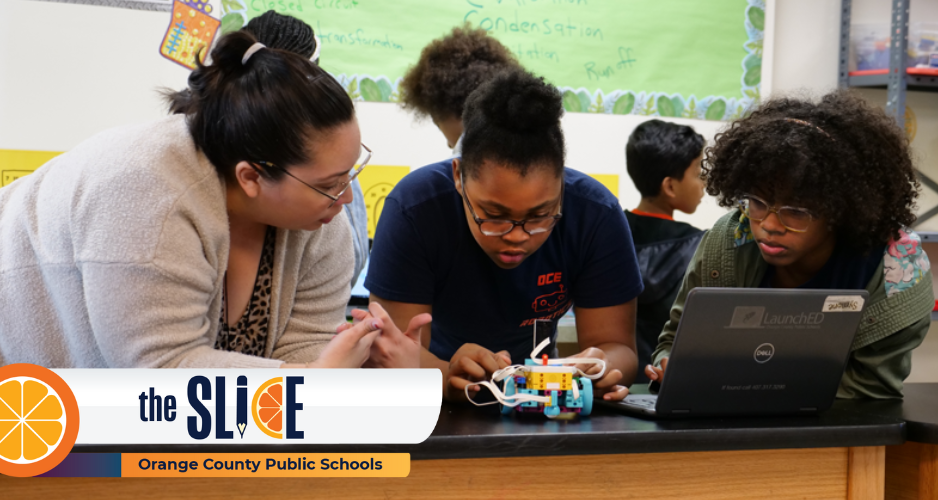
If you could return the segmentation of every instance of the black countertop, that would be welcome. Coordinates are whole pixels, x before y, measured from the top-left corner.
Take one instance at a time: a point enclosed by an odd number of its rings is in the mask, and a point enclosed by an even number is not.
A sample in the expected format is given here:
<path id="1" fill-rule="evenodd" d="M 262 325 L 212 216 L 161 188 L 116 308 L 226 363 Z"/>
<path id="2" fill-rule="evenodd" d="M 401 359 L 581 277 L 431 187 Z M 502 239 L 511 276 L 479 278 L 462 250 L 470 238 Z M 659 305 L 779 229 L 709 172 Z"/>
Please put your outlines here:
<path id="1" fill-rule="evenodd" d="M 151 445 L 76 445 L 72 452 L 195 452 L 210 453 L 219 452 L 354 453 L 402 452 L 411 453 L 413 459 L 435 459 L 593 454 L 673 452 L 895 445 L 905 442 L 905 424 L 895 404 L 883 406 L 881 402 L 839 400 L 829 410 L 817 416 L 738 418 L 715 418 L 656 421 L 630 417 L 596 405 L 590 417 L 569 421 L 549 420 L 540 415 L 522 416 L 501 416 L 496 406 L 479 408 L 472 406 L 444 403 L 435 430 L 425 442 L 414 445 Z M 932 397 L 932 409 L 938 405 Z M 933 393 L 938 394 L 936 383 Z"/>
<path id="2" fill-rule="evenodd" d="M 938 383 L 913 383 L 904 385 L 904 400 L 871 402 L 867 406 L 868 412 L 883 416 L 901 419 L 906 422 L 906 440 L 911 441 L 932 444 L 938 444 Z"/>

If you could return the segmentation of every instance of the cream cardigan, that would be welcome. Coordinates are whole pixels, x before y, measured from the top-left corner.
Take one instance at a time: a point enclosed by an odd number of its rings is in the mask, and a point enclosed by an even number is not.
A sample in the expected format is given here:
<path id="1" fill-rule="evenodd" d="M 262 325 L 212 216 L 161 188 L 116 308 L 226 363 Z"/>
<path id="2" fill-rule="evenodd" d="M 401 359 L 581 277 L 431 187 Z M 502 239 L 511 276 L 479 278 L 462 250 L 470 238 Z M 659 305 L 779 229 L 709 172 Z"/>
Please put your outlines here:
<path id="1" fill-rule="evenodd" d="M 277 229 L 267 347 L 264 358 L 214 349 L 221 308 L 222 285 L 229 255 L 229 236 L 224 183 L 206 157 L 196 149 L 181 114 L 146 124 L 116 129 L 99 134 L 0 191 L 0 365 L 23 362 L 56 368 L 79 367 L 277 367 L 283 362 L 307 362 L 315 360 L 344 317 L 353 265 L 352 239 L 344 211 L 316 232 Z"/>

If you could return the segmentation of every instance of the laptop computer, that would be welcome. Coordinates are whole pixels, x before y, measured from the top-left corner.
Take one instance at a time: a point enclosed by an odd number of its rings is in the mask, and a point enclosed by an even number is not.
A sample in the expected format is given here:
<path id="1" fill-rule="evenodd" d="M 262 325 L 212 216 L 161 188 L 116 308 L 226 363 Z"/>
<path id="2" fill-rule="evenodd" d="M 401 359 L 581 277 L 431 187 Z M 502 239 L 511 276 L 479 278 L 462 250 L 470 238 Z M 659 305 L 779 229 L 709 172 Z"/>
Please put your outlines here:
<path id="1" fill-rule="evenodd" d="M 864 290 L 750 289 L 700 287 L 690 292 L 678 327 L 664 379 L 657 395 L 630 395 L 620 402 L 603 402 L 608 406 L 631 413 L 653 417 L 812 414 L 828 409 L 833 401 L 869 294 Z"/>

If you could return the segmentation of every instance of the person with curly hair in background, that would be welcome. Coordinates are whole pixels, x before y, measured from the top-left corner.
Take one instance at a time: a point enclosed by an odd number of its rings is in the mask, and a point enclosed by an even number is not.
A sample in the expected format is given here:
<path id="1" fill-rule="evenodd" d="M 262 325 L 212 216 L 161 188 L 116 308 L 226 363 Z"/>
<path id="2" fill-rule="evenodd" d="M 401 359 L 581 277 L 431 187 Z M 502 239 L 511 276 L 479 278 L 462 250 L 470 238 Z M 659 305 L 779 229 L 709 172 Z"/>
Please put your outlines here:
<path id="1" fill-rule="evenodd" d="M 843 398 L 902 398 L 903 381 L 911 371 L 911 351 L 921 344 L 928 330 L 934 301 L 929 261 L 921 247 L 921 238 L 908 228 L 916 220 L 913 210 L 919 189 L 906 136 L 891 118 L 850 92 L 836 91 L 815 102 L 793 98 L 771 99 L 750 116 L 732 124 L 706 153 L 707 192 L 717 198 L 723 207 L 739 207 L 718 221 L 704 238 L 692 260 L 652 361 L 645 371 L 652 380 L 662 380 L 688 292 L 698 286 L 765 288 L 866 289 L 870 295 L 836 396 Z"/>
<path id="2" fill-rule="evenodd" d="M 433 41 L 424 48 L 416 65 L 409 69 L 400 85 L 401 103 L 405 109 L 414 111 L 419 118 L 430 117 L 445 137 L 449 146 L 457 157 L 461 152 L 461 139 L 463 132 L 463 107 L 468 97 L 476 88 L 502 70 L 521 67 L 510 50 L 481 28 L 474 29 L 467 25 L 455 28 L 447 35 Z"/>

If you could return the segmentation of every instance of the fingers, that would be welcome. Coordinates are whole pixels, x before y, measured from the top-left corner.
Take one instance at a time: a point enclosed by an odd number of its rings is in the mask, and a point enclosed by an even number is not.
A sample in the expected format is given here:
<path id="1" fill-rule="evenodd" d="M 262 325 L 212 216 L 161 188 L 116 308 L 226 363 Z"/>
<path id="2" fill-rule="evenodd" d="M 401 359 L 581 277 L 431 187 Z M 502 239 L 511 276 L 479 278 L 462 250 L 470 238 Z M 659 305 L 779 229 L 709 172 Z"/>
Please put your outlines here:
<path id="1" fill-rule="evenodd" d="M 622 375 L 621 371 L 617 369 L 613 369 L 605 374 L 602 378 L 594 382 L 595 385 L 598 390 L 603 390 L 614 386 L 622 379 Z"/>
<path id="2" fill-rule="evenodd" d="M 353 327 L 352 323 L 345 322 L 345 323 L 340 324 L 336 329 L 336 333 L 340 333 Z"/>
<path id="3" fill-rule="evenodd" d="M 500 357 L 504 360 L 505 364 L 504 366 L 500 366 L 500 368 L 508 367 L 511 363 L 511 359 L 510 354 L 507 350 L 502 350 L 495 354 Z"/>
<path id="4" fill-rule="evenodd" d="M 410 322 L 407 330 L 405 333 L 406 336 L 419 344 L 421 340 L 421 334 L 423 327 L 431 323 L 432 321 L 432 316 L 427 313 L 422 313 L 413 317 Z"/>
<path id="5" fill-rule="evenodd" d="M 662 372 L 666 371 L 669 359 L 670 358 L 664 357 L 666 358 L 662 358 L 661 363 L 661 368 Z"/>
<path id="6" fill-rule="evenodd" d="M 614 385 L 610 390 L 610 391 L 603 395 L 603 399 L 609 401 L 620 401 L 626 397 L 629 392 L 627 387 L 619 385 Z"/>
<path id="7" fill-rule="evenodd" d="M 474 361 L 486 371 L 484 373 L 478 377 L 480 378 L 487 373 L 491 374 L 506 366 L 508 366 L 503 357 L 484 349 L 480 349 L 477 353 L 478 355 L 474 357 Z"/>
<path id="8" fill-rule="evenodd" d="M 466 356 L 460 358 L 456 361 L 455 366 L 449 372 L 455 376 L 466 376 L 478 380 L 484 378 L 485 374 L 485 369 L 472 359 Z"/>
<path id="9" fill-rule="evenodd" d="M 476 392 L 480 390 L 480 386 L 475 382 L 465 379 L 461 377 L 451 377 L 449 380 L 451 386 L 459 391 L 463 391 L 468 385 L 470 393 Z"/>
<path id="10" fill-rule="evenodd" d="M 355 323 L 361 322 L 371 318 L 372 316 L 370 312 L 365 310 L 359 309 L 351 309 L 350 313 Z"/>
<path id="11" fill-rule="evenodd" d="M 662 368 L 651 366 L 653 365 L 647 365 L 645 369 L 645 374 L 648 376 L 650 380 L 655 381 L 661 382 L 663 380 L 664 372 Z"/>
<path id="12" fill-rule="evenodd" d="M 341 338 L 350 342 L 357 342 L 362 340 L 370 334 L 378 332 L 383 326 L 381 319 L 370 319 L 372 320 L 362 322 L 345 329 L 342 332 L 338 333 L 335 339 Z"/>

